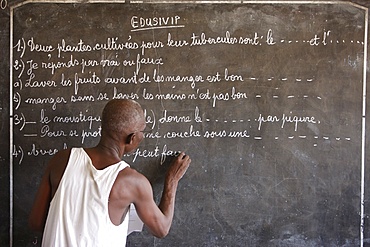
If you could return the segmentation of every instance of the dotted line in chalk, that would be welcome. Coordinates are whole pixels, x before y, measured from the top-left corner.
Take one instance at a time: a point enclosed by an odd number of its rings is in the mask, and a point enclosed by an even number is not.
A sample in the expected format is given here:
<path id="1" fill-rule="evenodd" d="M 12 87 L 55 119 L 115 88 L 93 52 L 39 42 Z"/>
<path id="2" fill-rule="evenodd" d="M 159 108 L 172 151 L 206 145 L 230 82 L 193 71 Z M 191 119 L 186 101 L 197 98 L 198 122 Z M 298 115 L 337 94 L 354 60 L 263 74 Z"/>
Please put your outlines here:
<path id="1" fill-rule="evenodd" d="M 276 140 L 289 139 L 287 140 L 300 139 L 307 139 L 307 136 L 302 135 L 296 136 L 292 135 L 284 138 L 278 137 L 280 136 L 276 136 L 272 139 Z M 336 137 L 332 139 L 335 141 L 351 141 L 351 138 L 349 137 Z M 318 141 L 322 140 L 327 141 L 331 140 L 332 138 L 325 136 L 320 137 L 318 136 L 314 136 L 314 139 Z M 246 138 L 251 138 L 255 140 L 259 140 L 268 139 L 270 138 L 264 138 L 261 136 L 256 136 L 252 137 L 249 135 L 246 136 Z M 312 145 L 314 146 L 318 146 L 317 142 Z"/>
<path id="2" fill-rule="evenodd" d="M 273 99 L 286 98 L 288 99 L 301 98 L 305 99 L 312 98 L 320 100 L 321 100 L 323 99 L 319 96 L 315 96 L 303 95 L 302 96 L 300 95 L 296 96 L 298 95 L 289 95 L 281 97 L 278 95 L 273 95 L 272 97 Z M 258 94 L 257 95 L 256 93 L 255 98 L 262 98 L 262 95 Z"/>
<path id="3" fill-rule="evenodd" d="M 286 98 L 287 99 L 306 99 L 311 98 L 315 99 L 322 100 L 322 97 L 318 96 L 300 95 L 294 95 L 280 96 L 275 94 L 271 96 L 274 99 Z M 240 93 L 236 93 L 232 96 L 235 97 L 232 99 L 245 99 L 252 98 L 254 97 L 258 99 L 262 98 L 264 97 L 260 94 L 256 94 L 253 96 L 248 96 L 244 93 L 238 94 Z M 239 96 L 242 94 L 243 94 L 243 96 Z"/>
<path id="4" fill-rule="evenodd" d="M 216 119 L 212 121 L 215 121 L 213 122 L 220 123 L 228 123 L 233 122 L 231 123 L 236 123 L 251 122 L 251 119 L 243 120 L 245 119 L 241 119 L 235 120 L 237 119 L 227 120 L 222 120 Z M 204 119 L 208 122 L 209 122 L 212 120 L 208 118 L 206 119 Z M 318 125 L 319 124 L 321 123 L 320 120 L 317 120 Z M 256 122 L 258 122 L 258 120 L 256 119 L 253 120 Z"/>
<path id="5" fill-rule="evenodd" d="M 351 138 L 349 137 L 339 137 L 331 138 L 328 136 L 323 136 L 321 137 L 316 135 L 312 137 L 319 142 L 320 138 L 321 140 L 328 141 L 334 139 L 332 140 L 339 141 L 351 141 Z M 287 139 L 291 140 L 296 139 L 306 139 L 308 138 L 307 135 L 302 135 L 294 136 L 296 135 L 291 135 L 284 138 L 278 137 L 280 136 L 276 136 L 272 139 L 278 140 L 283 139 Z M 217 119 L 213 121 L 217 123 L 228 123 L 232 122 L 233 123 L 237 123 L 250 122 L 251 120 L 252 119 L 244 120 L 219 120 Z M 253 139 L 257 140 L 261 140 L 263 139 L 262 136 L 254 136 Z M 211 120 L 207 118 L 208 119 L 204 119 L 208 122 L 212 121 Z M 248 138 L 252 137 L 249 135 L 244 136 L 247 138 Z M 317 146 L 317 143 L 315 143 L 314 146 Z"/>
<path id="6" fill-rule="evenodd" d="M 312 137 L 316 140 L 320 140 L 321 139 L 325 141 L 328 141 L 332 139 L 336 141 L 351 141 L 351 138 L 349 137 L 339 137 L 331 138 L 328 136 L 324 136 L 320 137 L 318 136 L 314 136 Z M 284 138 L 280 138 L 279 136 L 275 136 L 274 138 L 275 140 L 286 139 L 292 140 L 295 139 L 305 139 L 309 138 L 305 135 L 301 135 L 295 136 L 296 135 L 291 135 Z M 254 136 L 253 139 L 257 140 L 261 140 L 263 139 L 262 136 Z M 246 135 L 247 138 L 251 137 L 250 135 Z M 209 121 L 209 119 L 206 120 Z"/>
<path id="7" fill-rule="evenodd" d="M 270 82 L 274 81 L 287 82 L 305 82 L 309 83 L 314 82 L 314 78 L 307 78 L 305 79 L 301 78 L 297 78 L 289 79 L 288 77 L 276 78 L 272 76 L 270 78 L 269 76 L 266 80 Z M 254 81 L 262 81 L 265 80 L 257 77 L 250 77 L 246 79 L 248 79 Z"/>
<path id="8" fill-rule="evenodd" d="M 307 139 L 307 136 L 305 135 L 301 135 L 295 136 L 294 135 L 286 137 L 291 140 L 296 138 L 301 139 Z M 334 139 L 334 140 L 339 141 L 343 140 L 348 141 L 352 140 L 351 139 L 350 137 L 336 137 L 332 139 Z M 314 136 L 314 139 L 319 140 L 321 139 L 326 140 L 331 140 L 331 138 L 328 136 L 324 136 L 320 137 L 318 136 Z M 278 140 L 280 138 L 277 136 L 275 136 L 274 140 Z"/>
<path id="9" fill-rule="evenodd" d="M 226 123 L 230 122 L 235 123 L 241 123 L 245 122 L 245 120 L 234 120 L 236 119 L 232 120 L 219 120 L 218 119 L 214 120 L 215 122 L 220 123 Z M 210 119 L 206 119 L 207 123 L 208 122 L 212 121 Z M 252 120 L 248 119 L 247 121 L 249 122 Z"/>
<path id="10" fill-rule="evenodd" d="M 344 40 L 329 40 L 331 41 L 327 41 L 326 44 L 344 44 L 348 43 L 355 44 L 364 45 L 364 43 L 363 41 L 353 40 L 348 41 Z M 292 44 L 293 43 L 306 43 L 310 44 L 311 42 L 311 40 L 288 40 L 282 39 L 281 38 L 280 43 Z M 322 44 L 321 41 L 320 44 Z"/>

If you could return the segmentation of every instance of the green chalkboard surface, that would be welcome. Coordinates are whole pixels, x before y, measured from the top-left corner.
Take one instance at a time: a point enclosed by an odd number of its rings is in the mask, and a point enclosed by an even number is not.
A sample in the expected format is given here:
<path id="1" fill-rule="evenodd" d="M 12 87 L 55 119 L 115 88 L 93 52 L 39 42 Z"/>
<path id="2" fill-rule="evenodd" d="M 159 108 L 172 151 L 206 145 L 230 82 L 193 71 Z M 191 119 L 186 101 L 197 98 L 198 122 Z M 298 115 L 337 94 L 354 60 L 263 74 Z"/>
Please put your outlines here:
<path id="1" fill-rule="evenodd" d="M 10 63 L 10 104 L 8 111 L 10 118 L 10 148 L 5 155 L 10 153 L 12 216 L 12 246 L 38 246 L 41 238 L 28 231 L 27 219 L 43 170 L 51 156 L 63 148 L 96 145 L 100 135 L 100 113 L 106 102 L 114 98 L 129 98 L 137 100 L 145 110 L 147 125 L 153 130 L 134 153 L 123 157 L 130 165 L 147 176 L 152 183 L 156 200 L 160 197 L 166 167 L 175 153 L 184 149 L 191 157 L 193 163 L 179 185 L 173 227 L 165 239 L 155 239 L 146 231 L 129 235 L 127 246 L 355 246 L 367 243 L 369 229 L 363 208 L 367 201 L 365 197 L 365 134 L 366 78 L 367 8 L 347 2 L 307 2 L 189 3 L 132 3 L 24 2 L 10 6 Z"/>

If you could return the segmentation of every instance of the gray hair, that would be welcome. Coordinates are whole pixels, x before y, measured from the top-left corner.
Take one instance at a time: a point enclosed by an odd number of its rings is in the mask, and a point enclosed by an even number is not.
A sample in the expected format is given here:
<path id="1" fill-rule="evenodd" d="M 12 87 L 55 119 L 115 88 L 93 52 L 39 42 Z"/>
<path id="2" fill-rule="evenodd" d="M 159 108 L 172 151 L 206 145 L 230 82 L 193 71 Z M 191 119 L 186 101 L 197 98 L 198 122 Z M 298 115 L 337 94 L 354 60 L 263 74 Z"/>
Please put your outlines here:
<path id="1" fill-rule="evenodd" d="M 109 101 L 106 105 L 103 110 L 102 117 L 102 130 L 108 133 L 116 132 L 119 133 L 125 133 L 127 134 L 133 132 L 138 131 L 138 125 L 140 121 L 144 121 L 144 116 L 143 111 L 141 105 L 137 102 L 133 100 L 123 99 L 116 99 Z"/>

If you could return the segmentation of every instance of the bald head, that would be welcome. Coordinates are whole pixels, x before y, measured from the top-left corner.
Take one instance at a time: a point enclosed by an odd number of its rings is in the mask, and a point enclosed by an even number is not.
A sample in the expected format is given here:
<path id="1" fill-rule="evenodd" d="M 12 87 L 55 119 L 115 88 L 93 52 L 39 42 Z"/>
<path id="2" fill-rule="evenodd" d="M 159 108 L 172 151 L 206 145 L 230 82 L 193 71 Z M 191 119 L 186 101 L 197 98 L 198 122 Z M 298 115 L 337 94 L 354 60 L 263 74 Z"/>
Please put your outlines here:
<path id="1" fill-rule="evenodd" d="M 138 131 L 145 122 L 144 116 L 142 108 L 139 103 L 133 100 L 121 99 L 115 99 L 108 102 L 104 108 L 102 115 L 102 130 L 107 133 L 124 133 L 128 134 L 133 132 Z"/>

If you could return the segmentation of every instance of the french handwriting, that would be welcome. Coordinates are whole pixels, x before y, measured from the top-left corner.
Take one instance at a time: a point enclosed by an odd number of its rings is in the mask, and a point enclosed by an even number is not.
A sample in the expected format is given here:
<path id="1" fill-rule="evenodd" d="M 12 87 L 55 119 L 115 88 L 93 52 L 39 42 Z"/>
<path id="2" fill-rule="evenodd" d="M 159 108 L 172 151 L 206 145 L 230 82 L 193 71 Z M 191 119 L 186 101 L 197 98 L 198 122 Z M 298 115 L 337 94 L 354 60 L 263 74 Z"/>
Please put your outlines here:
<path id="1" fill-rule="evenodd" d="M 189 45 L 189 42 L 185 40 L 174 40 L 172 37 L 171 33 L 168 33 L 167 40 L 167 44 L 165 44 L 169 47 L 173 47 L 178 48 L 180 47 L 187 46 Z"/>
<path id="2" fill-rule="evenodd" d="M 188 130 L 181 130 L 177 131 L 173 130 L 167 131 L 163 136 L 163 138 L 167 139 L 180 138 L 184 138 L 201 137 L 201 135 L 200 130 L 196 130 L 193 125 L 190 125 Z"/>
<path id="3" fill-rule="evenodd" d="M 151 128 L 149 129 L 154 129 L 156 126 L 156 118 L 154 110 L 150 110 L 144 109 L 144 114 L 146 125 L 147 125 Z"/>
<path id="4" fill-rule="evenodd" d="M 18 110 L 20 106 L 22 101 L 22 97 L 20 93 L 19 92 L 15 92 L 13 96 L 13 101 L 15 104 L 14 108 L 16 109 L 14 110 Z"/>
<path id="5" fill-rule="evenodd" d="M 53 87 L 57 87 L 57 83 L 53 80 L 46 80 L 40 81 L 34 80 L 35 76 L 34 72 L 33 74 L 32 72 L 27 80 L 26 78 L 26 82 L 24 86 L 24 87 L 33 88 L 40 88 Z"/>
<path id="6" fill-rule="evenodd" d="M 4 8 L 5 10 L 8 4 L 8 1 L 6 0 L 1 0 L 0 3 L 0 8 L 4 10 Z"/>
<path id="7" fill-rule="evenodd" d="M 161 147 L 157 145 L 156 145 L 154 149 L 150 150 L 149 149 L 137 148 L 133 153 L 123 155 L 126 157 L 131 157 L 132 155 L 132 162 L 135 162 L 139 157 L 142 158 L 160 158 L 160 164 L 164 163 L 167 157 L 173 157 L 179 154 L 181 152 L 177 150 L 172 150 L 168 148 L 167 144 L 165 144 Z"/>
<path id="8" fill-rule="evenodd" d="M 216 107 L 216 103 L 219 101 L 239 100 L 243 99 L 247 99 L 248 97 L 246 92 L 239 92 L 235 87 L 231 87 L 231 92 L 225 92 L 213 93 L 212 100 L 212 107 Z"/>
<path id="9" fill-rule="evenodd" d="M 167 110 L 164 110 L 161 118 L 158 119 L 159 123 L 170 123 L 174 122 L 175 123 L 188 123 L 192 121 L 191 118 L 191 116 L 187 115 L 178 116 L 174 114 L 174 115 L 169 114 L 168 115 Z"/>
<path id="10" fill-rule="evenodd" d="M 155 158 L 160 156 L 160 151 L 158 146 L 157 146 L 153 149 L 155 150 L 150 150 L 138 148 L 134 151 L 132 155 L 133 157 L 132 162 L 134 162 L 136 161 L 138 157 L 147 158 Z"/>
<path id="11" fill-rule="evenodd" d="M 95 74 L 97 73 L 93 72 L 89 77 L 82 77 L 77 73 L 75 73 L 74 82 L 74 94 L 76 94 L 78 93 L 79 85 L 86 84 L 99 84 L 101 81 L 100 77 Z"/>
<path id="12" fill-rule="evenodd" d="M 41 62 L 41 68 L 50 70 L 51 74 L 53 74 L 59 69 L 67 69 L 80 65 L 80 63 L 77 58 L 76 60 L 73 55 L 70 55 L 69 59 L 66 61 L 62 61 L 52 62 L 54 61 L 46 62 Z"/>
<path id="13" fill-rule="evenodd" d="M 57 48 L 58 54 L 57 53 L 58 58 L 62 57 L 64 55 L 62 54 L 71 53 L 80 53 L 96 51 L 114 51 L 131 50 L 135 50 L 140 48 L 140 45 L 136 42 L 131 42 L 131 36 L 128 36 L 128 40 L 121 42 L 118 37 L 109 37 L 107 38 L 105 43 L 96 43 L 92 45 L 88 44 L 87 44 L 81 38 L 77 44 L 68 44 L 63 38 L 60 43 L 57 44 Z"/>
<path id="14" fill-rule="evenodd" d="M 118 90 L 115 86 L 113 89 L 113 95 L 112 99 L 130 99 L 137 100 L 139 99 L 139 95 L 138 94 L 133 92 L 127 93 L 118 91 Z"/>
<path id="15" fill-rule="evenodd" d="M 22 131 L 26 126 L 26 125 L 30 124 L 32 125 L 36 123 L 35 121 L 27 121 L 25 116 L 23 112 L 19 113 L 21 114 L 15 114 L 14 117 L 14 124 L 15 126 L 19 126 L 19 130 Z"/>
<path id="16" fill-rule="evenodd" d="M 315 116 L 292 113 L 282 109 L 277 114 L 250 116 L 246 111 L 244 120 L 235 118 L 232 113 L 224 119 L 220 116 L 215 117 L 208 114 L 209 109 L 215 110 L 226 104 L 245 103 L 249 100 L 270 100 L 275 102 L 286 100 L 297 101 L 309 99 L 321 101 L 323 96 L 304 92 L 300 95 L 295 93 L 280 94 L 277 90 L 270 94 L 263 90 L 253 93 L 247 90 L 255 86 L 268 88 L 272 85 L 277 85 L 275 89 L 305 84 L 319 84 L 314 75 L 303 76 L 277 75 L 271 74 L 267 76 L 249 74 L 245 71 L 234 71 L 228 64 L 219 65 L 207 73 L 186 71 L 182 74 L 168 70 L 167 50 L 196 49 L 201 46 L 209 46 L 222 45 L 258 49 L 265 45 L 274 49 L 279 46 L 300 45 L 304 48 L 320 47 L 338 44 L 364 45 L 363 40 L 343 40 L 332 30 L 324 29 L 301 39 L 294 39 L 294 37 L 276 38 L 273 28 L 236 35 L 227 30 L 218 35 L 192 31 L 182 36 L 169 31 L 173 28 L 184 28 L 181 17 L 176 15 L 144 18 L 139 16 L 131 16 L 131 34 L 124 37 L 105 37 L 103 42 L 94 42 L 78 36 L 75 41 L 60 40 L 50 43 L 31 37 L 18 39 L 13 47 L 15 54 L 13 65 L 14 75 L 14 90 L 13 101 L 16 112 L 13 117 L 17 131 L 22 132 L 24 139 L 37 137 L 53 140 L 76 139 L 82 144 L 101 136 L 100 116 L 90 113 L 88 109 L 79 109 L 79 102 L 88 102 L 107 101 L 111 99 L 132 99 L 141 101 L 146 106 L 151 106 L 153 100 L 161 103 L 163 108 L 159 111 L 144 107 L 146 125 L 152 129 L 152 133 L 144 133 L 144 137 L 150 141 L 169 141 L 178 139 L 199 138 L 209 139 L 224 138 L 248 138 L 258 141 L 268 138 L 278 141 L 293 140 L 307 141 L 313 139 L 313 146 L 319 146 L 319 141 L 351 141 L 351 136 L 309 136 L 299 133 L 303 127 L 310 124 L 319 125 L 320 121 Z M 151 150 L 139 147 L 131 156 L 133 163 L 139 158 L 159 158 L 162 164 L 168 156 L 175 156 L 179 151 L 170 150 L 166 143 Z M 13 149 L 13 155 L 21 164 L 24 156 L 50 156 L 59 151 L 54 147 L 38 147 L 34 144 L 26 148 L 16 144 Z M 154 29 L 168 29 L 168 32 L 157 40 L 137 40 L 137 32 Z M 289 129 L 294 134 L 267 136 L 263 136 L 260 131 L 267 125 L 275 125 L 282 129 Z M 22 110 L 23 105 L 38 108 L 40 113 L 39 121 L 31 121 L 27 111 Z M 165 108 L 166 102 L 175 102 L 191 105 L 183 112 Z M 45 88 L 54 94 L 34 97 L 28 96 L 27 92 L 39 92 Z M 63 111 L 65 105 L 76 103 L 76 109 L 64 115 L 54 113 Z M 350 67 L 357 68 L 359 59 L 349 57 L 345 61 Z M 37 128 L 37 133 L 24 133 L 28 125 Z M 85 127 L 81 129 L 73 128 L 76 123 L 85 123 Z M 7 1 L 1 1 L 1 7 L 6 6 Z M 34 59 L 35 52 L 42 58 Z M 217 125 L 209 125 L 212 121 Z M 189 87 L 190 91 L 182 89 Z"/>
<path id="17" fill-rule="evenodd" d="M 131 32 L 134 32 L 148 30 L 159 29 L 176 28 L 183 27 L 185 26 L 180 24 L 181 17 L 177 15 L 173 16 L 158 16 L 146 18 L 135 15 L 131 17 Z"/>
<path id="18" fill-rule="evenodd" d="M 21 145 L 15 146 L 17 145 L 13 145 L 13 151 L 12 156 L 17 159 L 18 159 L 18 164 L 21 164 L 23 160 L 24 156 L 24 151 Z"/>
<path id="19" fill-rule="evenodd" d="M 21 53 L 19 56 L 21 58 L 22 58 L 26 50 L 26 43 L 24 38 L 20 39 L 19 39 L 15 46 L 12 47 L 14 48 L 16 52 Z"/>
<path id="20" fill-rule="evenodd" d="M 326 31 L 324 30 L 322 34 L 322 35 L 315 34 L 314 38 L 311 39 L 309 43 L 312 46 L 318 46 L 320 43 L 324 45 L 324 46 L 328 44 L 327 40 L 331 32 L 330 30 Z"/>
<path id="21" fill-rule="evenodd" d="M 82 132 L 80 136 L 81 136 L 81 144 L 84 144 L 86 138 L 96 138 L 101 136 L 101 126 L 99 126 L 97 130 L 91 131 L 93 130 L 86 130 L 84 129 L 80 132 Z"/>
<path id="22" fill-rule="evenodd" d="M 93 115 L 89 114 L 89 110 L 81 111 L 80 112 L 75 114 L 76 115 L 63 115 L 65 116 L 56 115 L 52 117 L 47 116 L 47 110 L 45 109 L 41 109 L 40 114 L 40 118 L 39 122 L 42 124 L 59 123 L 66 124 L 87 123 L 88 123 L 89 129 L 91 129 L 93 124 L 101 122 L 101 118 L 100 115 Z"/>
<path id="23" fill-rule="evenodd" d="M 70 100 L 71 103 L 82 102 L 94 102 L 95 100 L 95 96 L 91 95 L 71 95 Z"/>
<path id="24" fill-rule="evenodd" d="M 164 64 L 163 59 L 162 57 L 152 58 L 154 57 L 141 57 L 140 53 L 139 55 L 138 53 L 136 60 L 136 72 L 138 75 L 142 65 L 162 65 Z"/>
<path id="25" fill-rule="evenodd" d="M 191 88 L 195 88 L 196 84 L 196 83 L 200 83 L 204 82 L 204 79 L 202 75 L 183 75 L 185 76 L 177 75 L 161 75 L 157 69 L 154 69 L 153 74 L 153 81 L 158 83 L 169 82 L 189 83 L 190 83 L 191 87 Z"/>
<path id="26" fill-rule="evenodd" d="M 34 105 L 40 105 L 49 104 L 53 110 L 56 110 L 58 105 L 61 104 L 66 104 L 69 102 L 63 97 L 65 96 L 59 96 L 55 97 L 30 97 L 26 98 L 24 102 L 27 104 Z"/>
<path id="27" fill-rule="evenodd" d="M 262 125 L 262 124 L 269 123 L 279 123 L 282 129 L 287 125 L 285 124 L 290 124 L 290 123 L 294 125 L 294 131 L 298 131 L 298 126 L 300 123 L 313 124 L 320 124 L 320 121 L 318 120 L 313 116 L 304 116 L 290 115 L 283 113 L 282 116 L 270 115 L 264 116 L 263 117 L 261 113 L 256 121 L 258 121 L 258 130 L 260 130 Z"/>
<path id="28" fill-rule="evenodd" d="M 140 48 L 141 50 L 141 54 L 144 55 L 146 50 L 149 49 L 156 49 L 163 48 L 164 46 L 163 42 L 161 41 L 142 41 Z"/>
<path id="29" fill-rule="evenodd" d="M 67 137 L 68 135 L 68 133 L 64 130 L 51 130 L 49 125 L 43 125 L 40 131 L 40 137 Z"/>
<path id="30" fill-rule="evenodd" d="M 14 66 L 15 71 L 19 71 L 18 76 L 19 79 L 21 77 L 23 73 L 25 68 L 25 64 L 23 60 L 21 59 L 17 60 L 15 60 L 14 63 L 13 68 Z"/>
<path id="31" fill-rule="evenodd" d="M 49 124 L 45 124 L 40 128 L 40 132 L 38 136 L 41 138 L 52 138 L 50 139 L 59 138 L 77 138 L 79 139 L 81 144 L 84 144 L 86 140 L 87 139 L 93 138 L 91 139 L 98 138 L 101 136 L 101 126 L 100 126 L 95 129 L 88 128 L 80 130 L 76 129 L 69 129 L 69 127 L 68 127 L 64 129 L 60 127 L 54 126 L 51 127 Z M 37 136 L 36 133 L 35 136 Z"/>
<path id="32" fill-rule="evenodd" d="M 38 44 L 40 43 L 35 42 L 33 37 L 31 37 L 27 42 L 27 46 L 28 46 L 30 51 L 32 52 L 36 52 L 49 53 L 53 52 L 55 49 L 52 45 L 48 44 L 47 45 L 43 44 Z"/>
<path id="33" fill-rule="evenodd" d="M 247 130 L 237 131 L 226 130 L 222 129 L 224 130 L 207 130 L 203 135 L 203 137 L 208 139 L 221 138 L 225 138 L 229 137 L 234 138 L 241 138 L 250 137 Z"/>
<path id="34" fill-rule="evenodd" d="M 232 37 L 229 31 L 226 31 L 224 36 L 211 37 L 207 37 L 207 36 L 203 31 L 201 34 L 197 35 L 193 33 L 190 39 L 191 39 L 190 46 L 214 45 L 219 44 L 224 44 L 233 45 L 238 44 L 238 38 L 236 37 Z M 259 45 L 259 38 L 257 33 L 255 33 L 255 37 L 253 40 L 252 38 L 250 43 L 244 41 L 244 44 Z"/>

